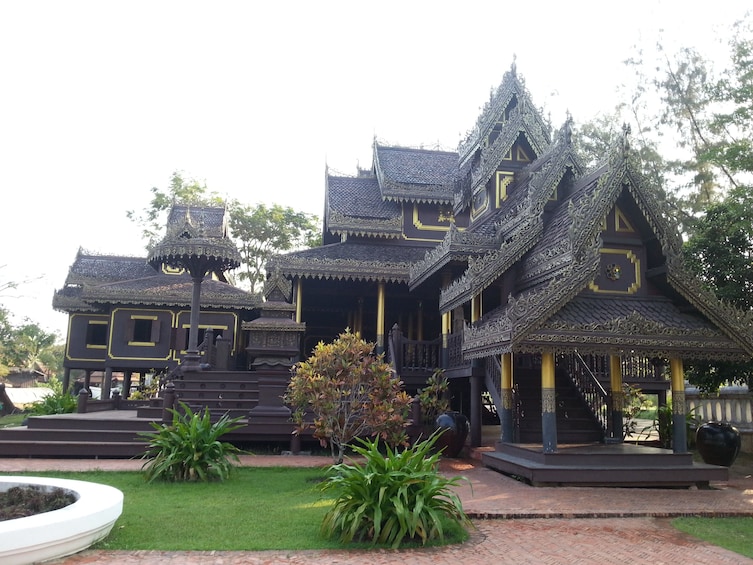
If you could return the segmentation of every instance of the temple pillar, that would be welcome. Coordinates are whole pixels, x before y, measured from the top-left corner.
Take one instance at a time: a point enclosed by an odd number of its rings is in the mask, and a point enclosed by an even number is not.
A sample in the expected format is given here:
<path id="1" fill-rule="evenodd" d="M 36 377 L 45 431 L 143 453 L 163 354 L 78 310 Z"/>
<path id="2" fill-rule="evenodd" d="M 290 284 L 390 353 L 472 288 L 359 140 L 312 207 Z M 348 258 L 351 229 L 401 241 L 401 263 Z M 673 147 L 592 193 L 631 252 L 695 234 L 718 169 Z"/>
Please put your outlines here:
<path id="1" fill-rule="evenodd" d="M 672 398 L 672 421 L 673 425 L 672 444 L 674 453 L 687 453 L 686 401 L 685 400 L 685 388 L 683 363 L 681 359 L 671 358 L 670 363 Z"/>
<path id="2" fill-rule="evenodd" d="M 482 382 L 483 376 L 479 374 L 481 365 L 481 360 L 474 358 L 471 362 L 470 391 L 470 443 L 471 447 L 477 447 L 481 445 L 482 441 Z M 481 296 L 480 294 L 473 297 L 471 304 L 471 321 L 475 322 L 479 320 L 481 316 Z"/>
<path id="3" fill-rule="evenodd" d="M 612 403 L 611 410 L 611 416 L 612 438 L 621 442 L 623 441 L 624 398 L 621 357 L 617 355 L 610 355 L 610 383 Z"/>
<path id="4" fill-rule="evenodd" d="M 442 341 L 441 364 L 442 368 L 448 368 L 449 364 L 449 338 L 451 326 L 451 312 L 447 312 L 441 315 L 442 329 Z"/>
<path id="5" fill-rule="evenodd" d="M 514 438 L 513 427 L 513 378 L 512 353 L 506 353 L 501 355 L 501 396 L 502 406 L 500 415 L 501 433 L 500 438 L 502 442 L 512 443 Z"/>
<path id="6" fill-rule="evenodd" d="M 555 453 L 557 450 L 557 432 L 556 409 L 555 386 L 555 361 L 553 352 L 544 352 L 541 357 L 542 405 L 542 440 L 544 453 Z"/>
<path id="7" fill-rule="evenodd" d="M 385 353 L 385 329 L 384 325 L 385 321 L 385 282 L 381 280 L 378 284 L 377 295 L 377 321 L 376 334 L 377 338 L 376 343 L 376 354 L 379 355 Z"/>
<path id="8" fill-rule="evenodd" d="M 420 300 L 418 305 L 417 320 L 417 335 L 416 339 L 419 341 L 424 341 L 423 322 L 423 304 Z"/>
<path id="9" fill-rule="evenodd" d="M 112 386 L 112 374 L 113 372 L 111 367 L 106 367 L 105 372 L 101 388 L 101 400 L 106 400 L 110 399 Z"/>
<path id="10" fill-rule="evenodd" d="M 441 356 L 441 368 L 449 368 L 449 337 L 451 333 L 452 323 L 452 311 L 441 314 L 442 347 Z M 442 282 L 441 287 L 443 291 L 448 288 L 452 281 L 452 275 L 450 271 L 445 270 L 442 274 Z"/>
<path id="11" fill-rule="evenodd" d="M 296 295 L 295 304 L 296 308 L 295 313 L 295 323 L 302 323 L 302 296 L 303 288 L 302 290 L 303 281 L 300 277 L 296 279 Z"/>
<path id="12" fill-rule="evenodd" d="M 71 386 L 70 379 L 71 373 L 71 369 L 67 366 L 64 370 L 63 380 L 62 385 L 62 389 L 64 393 L 70 392 L 69 391 Z"/>
<path id="13" fill-rule="evenodd" d="M 356 316 L 356 321 L 355 325 L 354 332 L 359 338 L 362 337 L 363 331 L 363 313 L 364 301 L 362 297 L 358 297 L 358 310 Z"/>

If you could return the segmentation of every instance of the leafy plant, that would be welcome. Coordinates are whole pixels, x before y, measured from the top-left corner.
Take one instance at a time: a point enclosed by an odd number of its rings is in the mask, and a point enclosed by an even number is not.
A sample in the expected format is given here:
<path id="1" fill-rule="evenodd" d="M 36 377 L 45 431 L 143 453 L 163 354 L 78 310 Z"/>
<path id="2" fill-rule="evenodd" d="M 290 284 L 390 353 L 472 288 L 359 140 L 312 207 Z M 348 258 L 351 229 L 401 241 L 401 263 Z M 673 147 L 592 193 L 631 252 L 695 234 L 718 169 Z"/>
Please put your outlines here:
<path id="1" fill-rule="evenodd" d="M 31 405 L 29 409 L 29 414 L 35 416 L 57 414 L 74 413 L 77 409 L 77 398 L 70 394 L 61 392 L 56 392 Z"/>
<path id="2" fill-rule="evenodd" d="M 418 390 L 418 397 L 420 402 L 422 418 L 425 425 L 433 425 L 439 415 L 449 410 L 449 400 L 447 399 L 448 381 L 443 369 L 436 369 L 426 382 L 426 386 Z"/>
<path id="3" fill-rule="evenodd" d="M 221 436 L 241 427 L 238 423 L 241 418 L 230 418 L 226 412 L 217 422 L 212 422 L 209 410 L 205 407 L 203 412 L 194 413 L 186 403 L 180 403 L 180 411 L 172 409 L 173 420 L 171 425 L 151 423 L 156 431 L 139 433 L 149 444 L 148 450 L 142 457 L 148 459 L 142 467 L 147 480 L 151 482 L 158 479 L 166 481 L 193 481 L 226 480 L 233 468 L 232 461 L 239 462 L 238 453 L 242 452 L 230 443 L 219 441 Z"/>
<path id="4" fill-rule="evenodd" d="M 646 402 L 646 398 L 639 387 L 627 383 L 623 383 L 623 439 L 629 438 L 638 433 L 636 420 L 644 408 Z"/>
<path id="5" fill-rule="evenodd" d="M 364 458 L 364 463 L 333 465 L 330 469 L 331 474 L 322 485 L 323 490 L 336 492 L 336 499 L 322 522 L 322 533 L 329 537 L 339 536 L 341 542 L 370 541 L 373 545 L 386 544 L 396 548 L 406 541 L 420 540 L 422 545 L 437 539 L 444 541 L 443 519 L 466 529 L 472 525 L 462 508 L 462 502 L 450 488 L 465 479 L 461 477 L 446 478 L 438 473 L 439 453 L 430 453 L 439 434 L 435 433 L 426 440 L 400 450 L 386 446 L 386 453 L 381 452 L 378 438 L 357 440 L 362 445 L 352 445 L 353 450 Z"/>
<path id="6" fill-rule="evenodd" d="M 402 383 L 393 373 L 381 355 L 373 355 L 374 344 L 366 342 L 346 329 L 334 342 L 327 344 L 320 342 L 306 361 L 300 362 L 293 367 L 291 380 L 283 399 L 293 410 L 292 418 L 299 432 L 309 426 L 314 426 L 314 436 L 325 446 L 329 443 L 334 461 L 340 464 L 343 460 L 345 447 L 355 438 L 370 435 L 379 435 L 388 444 L 393 446 L 408 443 L 405 428 L 411 399 L 402 388 Z M 313 415 L 313 423 L 306 420 Z"/>

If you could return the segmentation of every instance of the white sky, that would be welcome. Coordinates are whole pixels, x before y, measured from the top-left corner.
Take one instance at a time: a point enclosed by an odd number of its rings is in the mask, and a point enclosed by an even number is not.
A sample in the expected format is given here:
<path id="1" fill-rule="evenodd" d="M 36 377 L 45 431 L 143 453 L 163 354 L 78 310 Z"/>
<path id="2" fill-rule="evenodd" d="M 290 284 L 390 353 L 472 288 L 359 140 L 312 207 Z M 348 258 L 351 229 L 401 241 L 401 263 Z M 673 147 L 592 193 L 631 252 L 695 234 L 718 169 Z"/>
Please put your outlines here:
<path id="1" fill-rule="evenodd" d="M 64 337 L 67 316 L 51 310 L 53 291 L 62 286 L 79 247 L 100 253 L 145 254 L 137 227 L 126 218 L 125 210 L 145 208 L 153 185 L 165 190 L 174 169 L 206 181 L 209 189 L 249 203 L 273 202 L 322 215 L 325 164 L 342 173 L 355 174 L 357 164 L 370 166 L 373 135 L 387 143 L 455 148 L 462 135 L 473 126 L 479 110 L 517 55 L 517 66 L 538 106 L 544 106 L 558 127 L 569 109 L 578 123 L 612 109 L 618 101 L 616 87 L 630 76 L 622 61 L 632 54 L 634 44 L 651 50 L 661 29 L 664 44 L 711 49 L 731 23 L 743 16 L 748 2 L 672 0 L 632 2 L 540 0 L 536 2 L 414 0 L 344 1 L 158 1 L 0 0 L 0 182 L 3 206 L 0 282 L 34 279 L 17 291 L 6 291 L 0 299 L 19 324 L 25 317 Z"/>

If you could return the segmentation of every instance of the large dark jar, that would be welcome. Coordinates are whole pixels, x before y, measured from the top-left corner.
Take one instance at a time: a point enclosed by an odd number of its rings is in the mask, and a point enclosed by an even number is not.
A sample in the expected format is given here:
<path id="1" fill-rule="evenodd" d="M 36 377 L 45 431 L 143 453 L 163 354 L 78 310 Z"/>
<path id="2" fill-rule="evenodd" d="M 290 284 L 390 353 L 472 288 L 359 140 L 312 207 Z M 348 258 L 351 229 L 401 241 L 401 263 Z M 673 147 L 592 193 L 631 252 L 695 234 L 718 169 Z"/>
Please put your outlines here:
<path id="1" fill-rule="evenodd" d="M 707 422 L 698 427 L 696 434 L 696 446 L 704 462 L 708 464 L 723 466 L 727 467 L 731 466 L 739 454 L 741 446 L 741 439 L 740 432 L 733 426 L 727 423 L 719 422 Z"/>
<path id="2" fill-rule="evenodd" d="M 435 422 L 437 429 L 442 432 L 435 444 L 435 449 L 438 450 L 444 448 L 441 455 L 452 458 L 458 457 L 464 446 L 469 430 L 469 423 L 467 418 L 461 413 L 454 411 L 450 411 L 439 415 Z"/>

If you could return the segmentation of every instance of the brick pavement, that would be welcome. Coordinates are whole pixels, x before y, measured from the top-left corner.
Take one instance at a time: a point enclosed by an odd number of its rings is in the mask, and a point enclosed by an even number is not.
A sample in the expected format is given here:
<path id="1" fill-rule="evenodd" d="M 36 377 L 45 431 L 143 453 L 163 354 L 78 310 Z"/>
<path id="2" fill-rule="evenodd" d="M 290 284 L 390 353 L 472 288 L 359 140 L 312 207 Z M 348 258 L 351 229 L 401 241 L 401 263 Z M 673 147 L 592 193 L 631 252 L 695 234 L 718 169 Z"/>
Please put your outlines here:
<path id="1" fill-rule="evenodd" d="M 457 489 L 465 509 L 473 518 L 477 529 L 466 544 L 441 548 L 392 551 L 311 551 L 221 552 L 103 551 L 91 550 L 51 563 L 55 565 L 150 564 L 158 565 L 317 564 L 419 565 L 497 563 L 536 564 L 684 563 L 753 564 L 753 560 L 691 538 L 671 527 L 668 517 L 684 515 L 753 515 L 753 467 L 733 468 L 728 482 L 713 484 L 711 489 L 650 489 L 571 487 L 530 487 L 482 466 L 476 460 L 446 460 L 442 462 L 442 472 L 465 475 L 471 483 Z M 0 459 L 0 473 L 38 470 L 121 469 L 138 469 L 142 462 L 127 460 L 66 460 Z M 250 456 L 243 458 L 243 465 L 319 466 L 331 463 L 327 457 Z"/>

